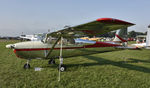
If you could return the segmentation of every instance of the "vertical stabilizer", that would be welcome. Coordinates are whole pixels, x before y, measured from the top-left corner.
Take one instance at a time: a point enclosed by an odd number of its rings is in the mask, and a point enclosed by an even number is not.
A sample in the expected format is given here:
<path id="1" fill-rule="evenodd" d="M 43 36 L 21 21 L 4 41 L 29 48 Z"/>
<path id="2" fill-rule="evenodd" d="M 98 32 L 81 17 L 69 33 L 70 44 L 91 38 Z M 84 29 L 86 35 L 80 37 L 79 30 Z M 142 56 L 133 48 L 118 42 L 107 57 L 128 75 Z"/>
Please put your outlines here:
<path id="1" fill-rule="evenodd" d="M 117 30 L 116 35 L 115 33 L 115 37 L 113 41 L 116 42 L 121 42 L 119 43 L 126 42 L 127 42 L 127 28 L 122 28 L 124 29 Z"/>
<path id="2" fill-rule="evenodd" d="M 150 24 L 148 27 L 146 40 L 146 49 L 150 49 Z"/>

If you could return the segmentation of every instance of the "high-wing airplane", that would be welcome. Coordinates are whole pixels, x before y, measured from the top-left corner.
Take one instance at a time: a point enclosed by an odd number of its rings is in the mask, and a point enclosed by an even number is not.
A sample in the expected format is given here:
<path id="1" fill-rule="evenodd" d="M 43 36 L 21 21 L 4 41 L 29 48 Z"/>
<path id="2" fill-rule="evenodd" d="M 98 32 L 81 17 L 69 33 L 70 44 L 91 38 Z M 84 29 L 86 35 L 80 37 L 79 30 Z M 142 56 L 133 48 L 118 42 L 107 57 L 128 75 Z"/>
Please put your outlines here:
<path id="1" fill-rule="evenodd" d="M 94 41 L 80 39 L 78 38 L 90 36 L 94 36 L 106 33 L 112 31 L 120 29 L 125 29 L 135 24 L 124 21 L 116 19 L 110 18 L 99 18 L 97 20 L 83 24 L 71 27 L 65 28 L 56 32 L 53 32 L 46 35 L 46 38 L 41 41 L 35 41 L 21 42 L 19 43 L 6 45 L 6 48 L 12 48 L 17 57 L 27 59 L 27 63 L 24 66 L 25 69 L 30 68 L 29 60 L 34 59 L 40 59 L 38 58 L 45 59 L 50 59 L 49 62 L 50 64 L 54 64 L 55 62 L 55 58 L 59 58 L 60 60 L 59 71 L 65 71 L 66 69 L 65 65 L 63 65 L 63 58 L 81 55 L 91 54 L 97 52 L 105 51 L 110 50 L 114 50 L 116 46 L 117 47 L 122 45 L 118 44 L 111 43 Z"/>

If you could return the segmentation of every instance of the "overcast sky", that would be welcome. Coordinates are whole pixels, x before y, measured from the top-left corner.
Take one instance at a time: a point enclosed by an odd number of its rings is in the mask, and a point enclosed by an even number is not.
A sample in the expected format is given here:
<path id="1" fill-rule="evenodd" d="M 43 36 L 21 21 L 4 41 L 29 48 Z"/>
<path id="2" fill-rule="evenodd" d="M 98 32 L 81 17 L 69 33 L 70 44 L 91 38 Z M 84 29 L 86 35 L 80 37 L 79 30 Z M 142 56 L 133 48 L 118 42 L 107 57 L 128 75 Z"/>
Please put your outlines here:
<path id="1" fill-rule="evenodd" d="M 128 28 L 131 30 L 140 31 L 145 32 L 147 29 L 147 27 L 150 23 L 150 0 L 0 0 L 0 36 L 17 36 L 21 35 L 22 31 L 24 34 L 45 33 L 50 29 L 52 31 L 50 32 L 62 29 L 65 25 L 69 25 L 72 26 L 77 25 L 91 21 L 95 20 L 98 18 L 108 17 L 111 18 L 115 18 L 123 20 L 137 24 L 135 26 Z"/>

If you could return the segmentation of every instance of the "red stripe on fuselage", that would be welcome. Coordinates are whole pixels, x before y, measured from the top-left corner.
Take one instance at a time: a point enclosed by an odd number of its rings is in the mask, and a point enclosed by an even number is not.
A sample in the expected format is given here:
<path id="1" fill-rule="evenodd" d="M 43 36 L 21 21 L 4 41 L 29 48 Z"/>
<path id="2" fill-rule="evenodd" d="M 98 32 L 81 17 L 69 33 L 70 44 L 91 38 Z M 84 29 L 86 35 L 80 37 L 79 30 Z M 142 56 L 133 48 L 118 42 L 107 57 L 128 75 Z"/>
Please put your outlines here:
<path id="1" fill-rule="evenodd" d="M 121 45 L 108 43 L 102 42 L 96 42 L 96 43 L 92 45 L 88 45 L 85 47 L 89 48 L 100 47 L 112 47 L 119 46 Z"/>
<path id="2" fill-rule="evenodd" d="M 121 45 L 107 43 L 103 42 L 96 42 L 95 44 L 91 45 L 87 45 L 80 47 L 65 47 L 62 49 L 77 49 L 86 48 L 90 48 L 103 47 L 112 47 L 119 46 Z M 46 50 L 50 50 L 50 48 L 31 48 L 27 49 L 15 49 L 15 53 L 17 51 L 33 51 Z M 61 48 L 54 48 L 54 50 L 58 50 Z"/>

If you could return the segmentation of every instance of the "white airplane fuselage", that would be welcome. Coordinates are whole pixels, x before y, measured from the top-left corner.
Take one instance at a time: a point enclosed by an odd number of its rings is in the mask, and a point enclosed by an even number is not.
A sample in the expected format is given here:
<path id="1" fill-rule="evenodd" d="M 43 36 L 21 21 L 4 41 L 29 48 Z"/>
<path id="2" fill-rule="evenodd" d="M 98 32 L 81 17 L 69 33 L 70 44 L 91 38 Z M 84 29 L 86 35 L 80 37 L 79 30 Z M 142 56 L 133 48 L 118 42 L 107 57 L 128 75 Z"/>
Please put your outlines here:
<path id="1" fill-rule="evenodd" d="M 17 57 L 27 59 L 45 59 L 45 58 L 47 55 L 50 49 L 52 48 L 53 44 L 45 43 L 44 43 L 40 41 L 29 41 L 27 42 L 21 42 L 19 43 L 6 45 L 6 48 L 12 48 Z M 96 42 L 94 41 L 87 44 L 88 43 L 82 43 L 78 44 L 80 43 L 70 44 L 63 44 L 62 48 L 63 52 L 62 53 L 63 57 L 70 57 L 74 56 L 85 55 L 95 53 L 109 51 L 116 50 L 115 48 L 116 46 L 120 46 L 121 45 L 107 43 L 101 42 Z M 48 58 L 57 58 L 59 56 L 60 48 L 60 44 L 57 44 L 50 55 L 49 56 Z"/>

